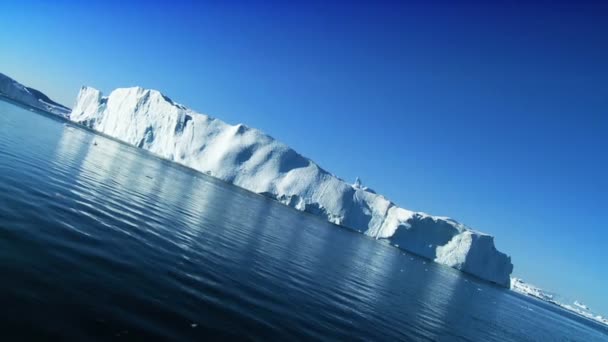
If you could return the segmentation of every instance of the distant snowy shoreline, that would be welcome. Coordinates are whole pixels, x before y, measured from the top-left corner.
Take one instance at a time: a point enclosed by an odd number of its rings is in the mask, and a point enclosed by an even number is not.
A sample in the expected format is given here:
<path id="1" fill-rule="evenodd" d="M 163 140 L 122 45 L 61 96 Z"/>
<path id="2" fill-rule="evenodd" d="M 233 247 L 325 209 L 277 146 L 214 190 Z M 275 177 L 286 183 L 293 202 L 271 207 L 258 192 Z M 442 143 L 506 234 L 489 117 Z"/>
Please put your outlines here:
<path id="1" fill-rule="evenodd" d="M 53 101 L 40 91 L 25 86 L 5 75 L 0 72 L 0 96 L 18 102 L 27 106 L 67 118 L 70 112 L 70 109 Z"/>
<path id="2" fill-rule="evenodd" d="M 526 283 L 521 279 L 517 278 L 511 278 L 511 290 L 518 293 L 529 296 L 560 307 L 583 317 L 603 324 L 608 326 L 608 318 L 604 318 L 603 316 L 595 314 L 590 310 L 588 306 L 575 300 L 572 305 L 563 303 L 561 301 L 557 300 L 555 295 L 548 293 L 533 285 Z"/>

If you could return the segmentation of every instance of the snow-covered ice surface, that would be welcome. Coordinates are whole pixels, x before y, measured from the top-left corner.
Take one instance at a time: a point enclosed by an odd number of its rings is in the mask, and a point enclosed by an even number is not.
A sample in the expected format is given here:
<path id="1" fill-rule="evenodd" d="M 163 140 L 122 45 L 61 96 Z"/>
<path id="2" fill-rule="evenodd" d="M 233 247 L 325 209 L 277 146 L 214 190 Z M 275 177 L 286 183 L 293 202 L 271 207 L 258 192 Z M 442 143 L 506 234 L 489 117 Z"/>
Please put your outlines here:
<path id="1" fill-rule="evenodd" d="M 241 124 L 231 125 L 207 115 L 197 113 L 173 101 L 159 92 L 136 87 L 117 89 L 104 98 L 99 90 L 83 86 L 68 119 L 125 142 L 243 188 L 272 198 L 290 207 L 320 216 L 335 224 L 359 231 L 377 239 L 386 239 L 395 246 L 508 288 L 513 267 L 510 258 L 496 249 L 493 237 L 473 230 L 449 218 L 437 217 L 400 208 L 386 198 L 363 186 L 359 180 L 351 185 L 328 172 L 287 146 L 258 130 Z"/>
<path id="2" fill-rule="evenodd" d="M 576 300 L 573 301 L 572 304 L 567 304 L 565 299 L 558 299 L 557 295 L 549 293 L 533 285 L 529 284 L 518 278 L 513 277 L 511 280 L 511 290 L 526 295 L 551 303 L 559 306 L 565 309 L 587 318 L 603 324 L 608 325 L 608 319 L 602 316 L 592 312 L 588 306 Z"/>
<path id="3" fill-rule="evenodd" d="M 70 109 L 53 101 L 41 92 L 35 89 L 27 87 L 7 76 L 1 73 L 0 74 L 0 98 L 4 97 L 19 103 L 54 114 L 66 117 L 70 114 Z"/>

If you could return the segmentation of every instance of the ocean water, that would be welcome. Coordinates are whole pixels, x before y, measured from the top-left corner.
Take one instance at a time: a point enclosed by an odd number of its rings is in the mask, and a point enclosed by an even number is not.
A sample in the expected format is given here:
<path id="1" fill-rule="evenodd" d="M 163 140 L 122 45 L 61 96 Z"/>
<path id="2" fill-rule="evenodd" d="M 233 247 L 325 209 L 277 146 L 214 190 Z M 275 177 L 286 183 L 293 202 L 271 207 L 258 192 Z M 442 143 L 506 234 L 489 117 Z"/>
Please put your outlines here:
<path id="1" fill-rule="evenodd" d="M 608 341 L 608 329 L 548 304 L 516 294 L 423 259 L 264 198 L 54 118 L 0 101 L 0 339 L 5 340 L 60 339 L 89 340 L 193 340 L 218 339 L 249 340 L 487 341 Z"/>

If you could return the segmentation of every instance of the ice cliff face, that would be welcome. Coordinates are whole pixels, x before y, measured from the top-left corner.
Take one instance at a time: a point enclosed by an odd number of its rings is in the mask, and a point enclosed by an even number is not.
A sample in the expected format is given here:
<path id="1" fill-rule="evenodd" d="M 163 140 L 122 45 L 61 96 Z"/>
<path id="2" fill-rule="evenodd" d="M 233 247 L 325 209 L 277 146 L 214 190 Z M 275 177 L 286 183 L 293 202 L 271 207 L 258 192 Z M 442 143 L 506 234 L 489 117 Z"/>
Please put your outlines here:
<path id="1" fill-rule="evenodd" d="M 400 208 L 384 197 L 363 186 L 358 182 L 351 186 L 285 145 L 260 131 L 241 124 L 231 125 L 206 115 L 197 113 L 172 101 L 157 91 L 138 88 L 116 89 L 106 98 L 97 89 L 82 87 L 69 119 L 133 145 L 254 192 L 265 195 L 293 208 L 320 216 L 335 224 L 356 230 L 378 239 L 386 239 L 396 246 L 503 286 L 508 287 L 513 266 L 508 256 L 496 250 L 492 237 L 472 230 L 450 219 L 430 216 Z"/>
<path id="2" fill-rule="evenodd" d="M 61 116 L 66 117 L 70 114 L 70 109 L 59 104 L 53 101 L 41 92 L 35 89 L 24 86 L 11 78 L 1 73 L 0 74 L 0 95 L 19 103 Z"/>

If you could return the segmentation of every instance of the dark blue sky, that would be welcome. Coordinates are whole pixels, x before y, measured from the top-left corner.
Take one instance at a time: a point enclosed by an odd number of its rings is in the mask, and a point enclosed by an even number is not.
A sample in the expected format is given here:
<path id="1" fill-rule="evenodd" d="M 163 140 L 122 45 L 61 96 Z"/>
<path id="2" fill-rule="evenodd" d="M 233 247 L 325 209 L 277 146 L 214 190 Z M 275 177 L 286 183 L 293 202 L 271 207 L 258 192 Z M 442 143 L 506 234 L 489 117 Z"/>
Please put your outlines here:
<path id="1" fill-rule="evenodd" d="M 0 71 L 71 106 L 79 87 L 86 84 L 108 91 L 116 87 L 139 85 L 159 89 L 177 101 L 231 123 L 243 122 L 269 133 L 348 181 L 360 176 L 366 184 L 404 207 L 455 218 L 474 228 L 497 236 L 497 247 L 511 255 L 516 268 L 514 274 L 543 287 L 586 302 L 608 315 L 608 253 L 608 230 L 604 217 L 608 212 L 608 137 L 608 5 L 541 2 L 534 5 L 516 3 L 453 5 L 445 3 L 363 4 L 290 4 L 247 2 L 232 5 L 147 2 L 67 2 L 0 2 Z"/>

